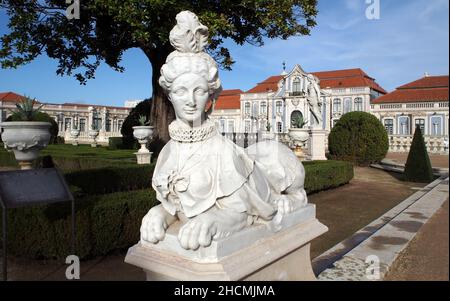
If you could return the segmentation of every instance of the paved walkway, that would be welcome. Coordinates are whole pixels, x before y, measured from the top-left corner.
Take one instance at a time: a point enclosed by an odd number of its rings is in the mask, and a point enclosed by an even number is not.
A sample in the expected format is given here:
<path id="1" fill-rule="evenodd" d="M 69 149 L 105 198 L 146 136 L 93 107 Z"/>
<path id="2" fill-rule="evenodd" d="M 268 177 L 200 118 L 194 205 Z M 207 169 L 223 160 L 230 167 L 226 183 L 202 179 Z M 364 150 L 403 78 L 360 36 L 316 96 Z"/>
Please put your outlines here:
<path id="1" fill-rule="evenodd" d="M 405 260 L 398 256 L 403 253 L 406 259 L 413 259 L 406 264 L 405 272 L 410 273 L 412 268 L 420 272 L 427 271 L 428 275 L 434 275 L 441 280 L 446 280 L 441 277 L 442 265 L 448 269 L 448 216 L 441 217 L 436 214 L 448 200 L 449 195 L 448 184 L 448 178 L 440 178 L 419 191 L 382 217 L 389 220 L 366 239 L 344 254 L 342 258 L 334 262 L 332 266 L 318 275 L 320 280 L 350 280 L 354 281 L 367 280 L 377 280 L 384 279 L 394 265 L 400 266 L 395 275 L 402 276 L 401 267 L 405 267 Z M 419 247 L 408 250 L 409 245 L 416 237 Z M 431 222 L 435 218 L 439 220 L 447 219 L 447 224 Z M 424 228 L 427 232 L 425 236 L 417 236 L 415 235 Z M 433 261 L 434 265 L 424 267 L 426 260 Z M 328 253 L 334 253 L 327 252 L 319 257 L 326 257 Z M 430 225 L 432 229 L 426 230 Z M 440 257 L 435 256 L 440 253 Z"/>
<path id="2" fill-rule="evenodd" d="M 433 167 L 438 168 L 448 168 L 449 166 L 449 155 L 432 155 L 430 154 L 429 156 Z M 407 160 L 408 154 L 409 153 L 388 153 L 385 158 L 394 161 L 398 163 L 405 164 Z"/>
<path id="3" fill-rule="evenodd" d="M 389 272 L 384 280 L 389 280 L 434 281 L 449 281 L 449 203 L 448 199 L 444 204 L 435 214 L 418 232 L 415 237 L 404 251 L 399 256 L 395 261 Z"/>

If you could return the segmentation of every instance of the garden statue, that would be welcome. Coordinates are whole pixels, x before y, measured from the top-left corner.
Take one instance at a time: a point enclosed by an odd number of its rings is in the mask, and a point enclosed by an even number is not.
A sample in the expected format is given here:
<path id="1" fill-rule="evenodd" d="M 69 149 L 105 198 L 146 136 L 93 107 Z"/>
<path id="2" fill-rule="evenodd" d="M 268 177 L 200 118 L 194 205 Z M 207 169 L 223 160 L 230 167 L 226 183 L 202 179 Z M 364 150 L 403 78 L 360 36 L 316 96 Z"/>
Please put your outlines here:
<path id="1" fill-rule="evenodd" d="M 307 86 L 307 101 L 310 108 L 310 110 L 314 118 L 314 123 L 316 126 L 321 127 L 322 123 L 322 112 L 321 108 L 320 89 L 318 84 L 315 78 L 312 74 L 308 74 L 307 79 L 308 77 Z"/>
<path id="2" fill-rule="evenodd" d="M 263 141 L 244 150 L 218 133 L 215 124 L 209 119 L 205 110 L 208 101 L 215 102 L 222 89 L 216 62 L 204 51 L 208 38 L 208 28 L 202 25 L 195 14 L 184 10 L 176 16 L 177 24 L 170 33 L 170 41 L 175 49 L 168 57 L 161 70 L 160 83 L 174 107 L 176 118 L 169 126 L 170 139 L 159 155 L 153 175 L 152 185 L 161 204 L 152 208 L 143 219 L 141 229 L 141 241 L 145 244 L 155 244 L 164 239 L 166 231 L 173 222 L 180 221 L 182 225 L 178 232 L 178 241 L 184 249 L 191 250 L 210 246 L 212 241 L 227 237 L 255 223 L 280 222 L 284 216 L 306 205 L 307 199 L 303 185 L 305 175 L 303 166 L 289 148 L 275 141 Z"/>

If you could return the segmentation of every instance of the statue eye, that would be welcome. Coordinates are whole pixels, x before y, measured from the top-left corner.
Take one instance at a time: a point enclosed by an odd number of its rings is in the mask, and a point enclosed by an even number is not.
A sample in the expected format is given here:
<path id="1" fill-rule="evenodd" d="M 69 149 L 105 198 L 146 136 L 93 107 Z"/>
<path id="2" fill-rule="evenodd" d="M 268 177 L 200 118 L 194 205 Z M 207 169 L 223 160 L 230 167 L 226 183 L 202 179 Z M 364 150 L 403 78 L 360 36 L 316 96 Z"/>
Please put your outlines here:
<path id="1" fill-rule="evenodd" d="M 196 88 L 195 93 L 199 95 L 204 95 L 206 92 L 204 89 L 200 88 L 198 89 L 197 90 Z"/>
<path id="2" fill-rule="evenodd" d="M 181 96 L 185 94 L 185 89 L 178 89 L 173 92 L 173 93 L 178 96 Z"/>

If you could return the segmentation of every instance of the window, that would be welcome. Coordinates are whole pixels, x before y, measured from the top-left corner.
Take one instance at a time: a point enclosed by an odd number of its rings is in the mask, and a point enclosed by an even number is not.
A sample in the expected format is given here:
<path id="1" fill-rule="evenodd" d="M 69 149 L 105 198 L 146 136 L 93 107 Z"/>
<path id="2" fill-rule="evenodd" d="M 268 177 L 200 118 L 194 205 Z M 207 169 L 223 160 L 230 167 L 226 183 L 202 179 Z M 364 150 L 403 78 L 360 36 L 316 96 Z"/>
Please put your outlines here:
<path id="1" fill-rule="evenodd" d="M 363 111 L 363 99 L 361 97 L 357 97 L 356 99 L 355 97 L 354 104 L 354 110 L 357 111 Z"/>
<path id="2" fill-rule="evenodd" d="M 220 120 L 219 118 L 219 130 L 221 133 L 225 132 L 225 119 L 221 118 Z"/>
<path id="3" fill-rule="evenodd" d="M 436 136 L 442 135 L 442 118 L 439 116 L 432 116 L 431 119 L 431 135 Z"/>
<path id="4" fill-rule="evenodd" d="M 425 134 L 425 119 L 415 119 L 415 127 L 419 126 L 422 133 L 423 134 Z"/>
<path id="5" fill-rule="evenodd" d="M 344 114 L 350 112 L 351 112 L 352 108 L 352 99 L 350 98 L 344 98 Z"/>
<path id="6" fill-rule="evenodd" d="M 71 129 L 71 120 L 72 122 L 71 118 L 65 118 L 64 121 L 64 130 L 66 131 L 70 131 Z"/>
<path id="7" fill-rule="evenodd" d="M 102 119 L 97 117 L 95 118 L 94 119 L 94 125 L 97 130 L 101 130 L 102 128 Z"/>
<path id="8" fill-rule="evenodd" d="M 293 82 L 293 95 L 300 95 L 301 93 L 301 82 L 300 78 L 296 78 Z"/>
<path id="9" fill-rule="evenodd" d="M 247 102 L 245 103 L 244 112 L 246 114 L 250 114 L 250 110 L 251 106 L 249 102 Z"/>
<path id="10" fill-rule="evenodd" d="M 393 119 L 385 119 L 384 121 L 384 125 L 386 130 L 388 134 L 389 135 L 393 135 Z"/>
<path id="11" fill-rule="evenodd" d="M 260 114 L 264 114 L 263 115 L 267 114 L 267 106 L 266 102 L 261 102 L 260 109 Z"/>
<path id="12" fill-rule="evenodd" d="M 253 117 L 257 117 L 258 115 L 258 103 L 253 103 L 253 107 L 252 114 Z"/>
<path id="13" fill-rule="evenodd" d="M 410 135 L 409 118 L 408 116 L 400 116 L 398 120 L 399 120 L 399 131 L 398 131 L 400 135 Z"/>
<path id="14" fill-rule="evenodd" d="M 280 114 L 282 113 L 282 103 L 281 101 L 277 101 L 276 104 L 276 112 Z"/>
<path id="15" fill-rule="evenodd" d="M 283 130 L 282 126 L 282 122 L 277 122 L 277 131 L 278 133 L 282 133 Z"/>
<path id="16" fill-rule="evenodd" d="M 333 112 L 341 112 L 341 99 L 337 98 L 333 100 Z"/>
<path id="17" fill-rule="evenodd" d="M 86 130 L 86 119 L 84 118 L 80 118 L 79 123 L 79 129 L 81 132 L 85 132 Z"/>
<path id="18" fill-rule="evenodd" d="M 228 132 L 233 133 L 234 133 L 234 120 L 229 120 L 228 123 Z"/>
<path id="19" fill-rule="evenodd" d="M 111 132 L 111 119 L 106 119 L 106 121 L 105 128 L 106 132 Z"/>
<path id="20" fill-rule="evenodd" d="M 5 121 L 7 118 L 6 114 L 7 114 L 6 110 L 2 110 L 1 113 L 1 120 L 0 118 L 1 121 Z"/>
<path id="21" fill-rule="evenodd" d="M 248 120 L 246 120 L 245 123 L 245 130 L 244 128 L 245 133 L 249 133 L 251 129 L 251 122 Z"/>

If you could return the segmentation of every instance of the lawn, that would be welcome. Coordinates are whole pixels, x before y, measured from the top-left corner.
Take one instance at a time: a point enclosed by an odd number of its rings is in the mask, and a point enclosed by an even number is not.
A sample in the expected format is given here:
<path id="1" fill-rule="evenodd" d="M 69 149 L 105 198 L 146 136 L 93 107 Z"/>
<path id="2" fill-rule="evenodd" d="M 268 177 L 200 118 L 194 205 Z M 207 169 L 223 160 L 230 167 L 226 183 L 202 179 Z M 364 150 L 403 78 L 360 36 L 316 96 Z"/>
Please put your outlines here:
<path id="1" fill-rule="evenodd" d="M 136 157 L 134 154 L 137 150 L 111 150 L 106 147 L 100 147 L 94 148 L 89 145 L 83 145 L 75 146 L 67 144 L 61 144 L 59 145 L 50 145 L 41 151 L 40 156 L 41 158 L 50 155 L 59 168 L 65 171 L 97 168 L 111 166 L 118 167 L 116 166 L 136 165 Z M 0 166 L 7 167 L 17 167 L 17 163 L 12 152 L 7 152 L 1 145 L 0 150 Z M 37 160 L 36 164 L 38 167 L 41 163 L 41 160 Z"/>
<path id="2" fill-rule="evenodd" d="M 67 144 L 63 144 L 59 145 L 50 145 L 45 149 L 40 152 L 42 156 L 46 155 L 50 155 L 56 158 L 60 157 L 73 158 L 84 158 L 116 161 L 118 163 L 133 163 L 136 161 L 136 157 L 134 154 L 137 150 L 111 150 L 106 147 L 100 147 L 94 148 L 89 145 L 83 145 L 75 146 Z"/>

